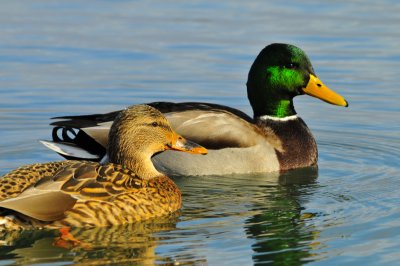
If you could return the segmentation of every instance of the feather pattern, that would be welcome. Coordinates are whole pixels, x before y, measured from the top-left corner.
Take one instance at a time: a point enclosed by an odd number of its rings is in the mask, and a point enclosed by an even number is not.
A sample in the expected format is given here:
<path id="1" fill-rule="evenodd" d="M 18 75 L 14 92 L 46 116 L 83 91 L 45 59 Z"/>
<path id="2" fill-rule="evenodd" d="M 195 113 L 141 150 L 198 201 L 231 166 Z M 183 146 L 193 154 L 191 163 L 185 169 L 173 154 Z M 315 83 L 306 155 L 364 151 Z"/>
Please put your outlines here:
<path id="1" fill-rule="evenodd" d="M 21 218 L 33 217 L 36 221 L 30 225 L 48 227 L 71 226 L 102 226 L 127 223 L 164 215 L 180 208 L 181 202 L 179 190 L 171 180 L 162 175 L 151 180 L 145 180 L 135 175 L 131 170 L 112 163 L 103 165 L 94 162 L 80 161 L 65 161 L 45 164 L 26 166 L 15 170 L 0 180 L 0 188 L 9 188 L 6 184 L 10 184 L 10 177 L 23 177 L 25 182 L 13 183 L 14 190 L 2 194 L 2 198 L 9 198 L 0 202 L 0 207 L 15 211 L 15 215 L 22 214 Z M 54 174 L 36 181 L 42 169 L 54 170 Z M 15 188 L 20 187 L 20 192 Z M 9 196 L 19 194 L 15 197 Z M 58 169 L 53 166 L 58 165 Z"/>

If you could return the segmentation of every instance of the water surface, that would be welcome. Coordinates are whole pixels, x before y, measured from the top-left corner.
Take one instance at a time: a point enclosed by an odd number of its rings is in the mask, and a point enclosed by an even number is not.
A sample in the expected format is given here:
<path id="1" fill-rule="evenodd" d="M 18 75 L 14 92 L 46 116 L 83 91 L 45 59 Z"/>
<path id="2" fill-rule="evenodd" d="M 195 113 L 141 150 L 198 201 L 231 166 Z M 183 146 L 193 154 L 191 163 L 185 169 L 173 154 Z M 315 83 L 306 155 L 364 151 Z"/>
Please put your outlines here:
<path id="1" fill-rule="evenodd" d="M 133 104 L 162 100 L 171 101 L 206 101 L 228 105 L 252 114 L 246 96 L 245 85 L 249 68 L 256 55 L 266 45 L 273 42 L 292 43 L 304 49 L 310 57 L 317 74 L 326 85 L 345 96 L 351 105 L 347 109 L 329 105 L 305 95 L 295 100 L 296 110 L 307 123 L 315 136 L 319 147 L 319 167 L 278 174 L 215 176 L 193 178 L 181 176 L 174 179 L 183 191 L 184 206 L 180 212 L 156 221 L 106 229 L 74 229 L 74 235 L 86 241 L 91 248 L 55 247 L 57 231 L 23 231 L 0 236 L 0 265 L 50 264 L 55 265 L 98 263 L 157 263 L 161 264 L 184 263 L 219 265 L 283 264 L 292 265 L 307 263 L 326 265 L 361 264 L 395 265 L 400 257 L 400 200 L 399 179 L 400 127 L 398 91 L 400 62 L 400 4 L 396 1 L 336 1 L 329 4 L 311 0 L 303 3 L 295 1 L 234 1 L 148 2 L 140 1 L 39 1 L 5 1 L 0 11 L 0 175 L 23 164 L 61 159 L 40 145 L 37 140 L 50 138 L 49 118 L 55 116 L 107 112 Z"/>

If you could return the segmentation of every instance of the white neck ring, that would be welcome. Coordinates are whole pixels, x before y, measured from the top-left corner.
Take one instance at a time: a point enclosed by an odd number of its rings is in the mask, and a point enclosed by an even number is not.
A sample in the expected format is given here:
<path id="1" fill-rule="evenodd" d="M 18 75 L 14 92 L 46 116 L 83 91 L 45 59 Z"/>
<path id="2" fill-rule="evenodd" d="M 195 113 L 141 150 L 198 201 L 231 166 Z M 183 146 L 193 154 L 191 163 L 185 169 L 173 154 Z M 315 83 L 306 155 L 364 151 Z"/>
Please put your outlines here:
<path id="1" fill-rule="evenodd" d="M 282 121 L 288 121 L 298 119 L 298 116 L 297 115 L 293 115 L 280 118 L 281 117 L 276 117 L 267 115 L 263 115 L 263 116 L 256 117 L 261 120 L 265 120 Z"/>

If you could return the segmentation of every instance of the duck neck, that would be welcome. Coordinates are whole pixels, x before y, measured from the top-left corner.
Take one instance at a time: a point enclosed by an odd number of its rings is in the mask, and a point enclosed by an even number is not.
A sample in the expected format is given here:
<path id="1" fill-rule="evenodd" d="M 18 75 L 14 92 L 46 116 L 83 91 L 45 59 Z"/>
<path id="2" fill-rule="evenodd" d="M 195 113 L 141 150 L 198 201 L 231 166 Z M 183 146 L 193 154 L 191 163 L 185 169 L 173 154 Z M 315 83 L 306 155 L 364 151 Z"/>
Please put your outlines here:
<path id="1" fill-rule="evenodd" d="M 129 155 L 121 156 L 121 152 L 115 159 L 110 156 L 110 162 L 114 163 L 119 164 L 133 171 L 139 177 L 147 180 L 163 175 L 163 174 L 156 170 L 151 160 L 151 156 L 147 154 L 143 154 L 137 153 Z"/>
<path id="2" fill-rule="evenodd" d="M 278 118 L 283 118 L 296 115 L 296 112 L 293 105 L 293 100 L 292 98 L 286 99 L 279 98 L 275 98 L 272 96 L 265 99 L 267 100 L 262 101 L 262 99 L 258 100 L 257 98 L 256 103 L 252 103 L 252 105 L 254 113 L 254 117 L 267 116 Z"/>
<path id="3" fill-rule="evenodd" d="M 143 158 L 129 160 L 129 163 L 126 163 L 125 166 L 130 169 L 134 171 L 138 176 L 144 179 L 148 180 L 163 175 L 158 171 L 157 171 L 150 157 L 141 157 Z"/>
<path id="4" fill-rule="evenodd" d="M 291 99 L 280 99 L 282 100 L 278 100 L 270 101 L 270 103 L 266 104 L 265 115 L 274 116 L 272 117 L 282 118 L 290 116 L 296 115 L 293 104 L 293 100 Z"/>
<path id="5" fill-rule="evenodd" d="M 260 82 L 249 74 L 249 79 L 247 85 L 247 90 L 249 102 L 250 102 L 254 113 L 254 117 L 269 116 L 278 118 L 282 118 L 290 116 L 297 115 L 293 105 L 293 99 L 294 95 L 288 93 L 284 94 L 280 93 L 285 90 L 270 86 L 264 86 L 265 82 Z"/>

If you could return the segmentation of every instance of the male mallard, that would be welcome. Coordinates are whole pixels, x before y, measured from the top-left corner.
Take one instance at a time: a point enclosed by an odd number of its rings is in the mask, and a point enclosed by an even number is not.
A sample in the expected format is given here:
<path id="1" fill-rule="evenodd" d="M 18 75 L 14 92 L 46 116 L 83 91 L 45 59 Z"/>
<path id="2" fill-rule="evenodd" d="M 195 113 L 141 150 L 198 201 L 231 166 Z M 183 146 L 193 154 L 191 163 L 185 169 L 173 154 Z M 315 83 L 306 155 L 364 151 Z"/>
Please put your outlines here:
<path id="1" fill-rule="evenodd" d="M 156 170 L 151 160 L 154 154 L 170 149 L 194 153 L 206 154 L 207 150 L 197 144 L 187 141 L 172 130 L 169 123 L 158 110 L 146 105 L 138 105 L 124 110 L 116 117 L 110 130 L 108 155 L 111 163 L 101 165 L 97 162 L 79 161 L 64 161 L 30 165 L 19 168 L 0 178 L 0 229 L 11 229 L 45 227 L 51 228 L 58 227 L 104 226 L 129 223 L 163 215 L 176 211 L 181 207 L 181 194 L 177 186 L 167 177 Z"/>
<path id="2" fill-rule="evenodd" d="M 285 44 L 271 44 L 263 49 L 255 60 L 249 72 L 247 86 L 248 97 L 254 112 L 253 118 L 238 110 L 229 107 L 207 103 L 178 103 L 156 102 L 149 104 L 163 113 L 178 133 L 209 149 L 208 156 L 189 156 L 185 154 L 169 151 L 153 157 L 153 161 L 157 169 L 170 174 L 196 175 L 265 172 L 284 170 L 315 165 L 318 157 L 316 142 L 304 121 L 296 115 L 293 104 L 293 98 L 298 95 L 307 94 L 332 104 L 343 106 L 349 106 L 345 99 L 328 88 L 318 79 L 306 54 L 296 46 Z M 110 113 L 81 116 L 58 117 L 61 121 L 53 122 L 53 142 L 44 142 L 44 144 L 67 158 L 99 160 L 106 154 L 107 133 L 112 122 L 120 111 Z M 62 131 L 62 138 L 56 134 Z M 70 137 L 71 132 L 75 137 Z"/>

